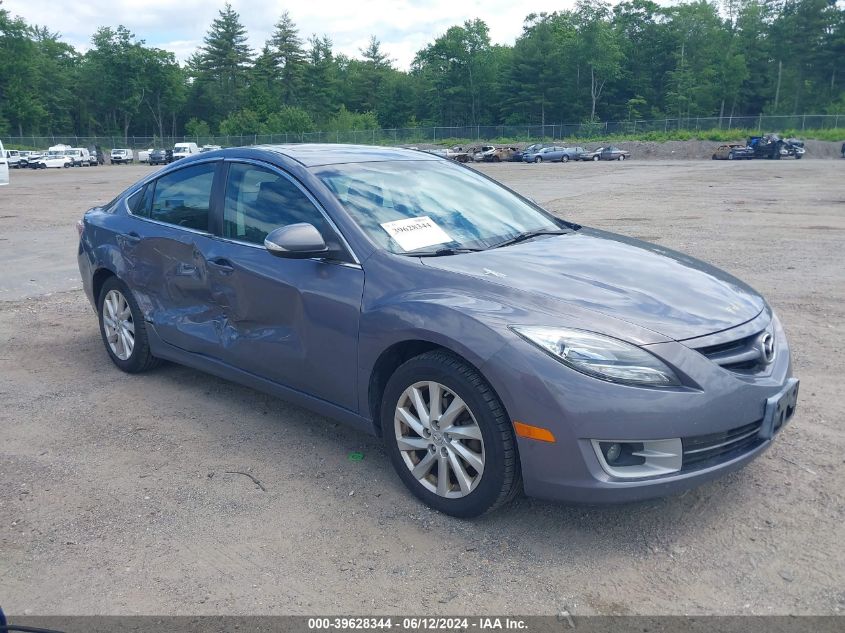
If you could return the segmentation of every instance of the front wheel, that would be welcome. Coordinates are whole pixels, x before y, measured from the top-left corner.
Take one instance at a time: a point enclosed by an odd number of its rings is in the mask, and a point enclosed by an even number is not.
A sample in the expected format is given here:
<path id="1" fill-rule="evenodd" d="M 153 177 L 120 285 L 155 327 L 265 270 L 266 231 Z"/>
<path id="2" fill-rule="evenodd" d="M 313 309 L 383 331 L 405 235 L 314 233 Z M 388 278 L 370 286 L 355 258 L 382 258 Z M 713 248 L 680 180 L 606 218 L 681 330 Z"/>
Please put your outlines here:
<path id="1" fill-rule="evenodd" d="M 567 155 L 563 155 L 561 159 L 562 164 L 563 163 L 567 163 L 569 160 L 569 156 Z"/>
<path id="2" fill-rule="evenodd" d="M 600 157 L 597 155 L 592 158 L 592 159 L 595 163 L 596 162 L 600 160 Z"/>
<path id="3" fill-rule="evenodd" d="M 620 155 L 618 159 L 620 162 L 625 160 L 626 159 L 625 155 Z"/>
<path id="4" fill-rule="evenodd" d="M 534 159 L 535 164 L 536 163 L 542 163 L 543 160 L 541 156 L 540 158 L 539 156 Z"/>
<path id="5" fill-rule="evenodd" d="M 111 359 L 118 368 L 128 373 L 139 373 L 157 366 L 160 361 L 151 354 L 145 324 L 140 310 L 129 288 L 116 277 L 111 277 L 103 284 L 98 301 L 98 313 L 102 340 Z"/>
<path id="6" fill-rule="evenodd" d="M 398 368 L 388 382 L 381 406 L 381 426 L 387 452 L 399 476 L 412 493 L 434 509 L 456 517 L 468 518 L 478 516 L 511 500 L 521 489 L 521 477 L 515 440 L 510 422 L 504 408 L 492 388 L 476 370 L 457 357 L 445 351 L 433 351 L 413 358 Z"/>
<path id="7" fill-rule="evenodd" d="M 735 158 L 735 157 L 734 153 L 730 152 L 728 156 L 728 160 L 734 160 Z"/>

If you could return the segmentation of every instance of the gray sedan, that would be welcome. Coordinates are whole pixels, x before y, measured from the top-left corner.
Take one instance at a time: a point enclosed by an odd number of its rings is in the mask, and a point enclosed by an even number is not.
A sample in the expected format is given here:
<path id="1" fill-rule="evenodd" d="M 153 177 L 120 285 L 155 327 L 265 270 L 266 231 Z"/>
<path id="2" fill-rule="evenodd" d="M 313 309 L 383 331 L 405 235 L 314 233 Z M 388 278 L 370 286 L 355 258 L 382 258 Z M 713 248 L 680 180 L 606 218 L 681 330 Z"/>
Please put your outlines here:
<path id="1" fill-rule="evenodd" d="M 530 163 L 553 162 L 567 162 L 571 160 L 576 160 L 579 155 L 584 152 L 584 148 L 578 147 L 547 146 L 539 148 L 532 152 L 527 152 L 522 154 L 522 161 Z"/>
<path id="2" fill-rule="evenodd" d="M 783 327 L 765 300 L 747 284 L 711 266 L 662 247 L 562 220 L 480 173 L 442 158 L 410 150 L 337 145 L 293 145 L 221 150 L 188 157 L 147 176 L 107 204 L 90 209 L 79 223 L 78 261 L 84 289 L 95 311 L 105 351 L 116 367 L 131 374 L 152 369 L 163 360 L 177 362 L 271 393 L 384 439 L 386 453 L 408 490 L 435 509 L 456 516 L 472 518 L 521 494 L 571 501 L 620 502 L 676 493 L 742 467 L 769 447 L 795 411 L 798 388 Z"/>

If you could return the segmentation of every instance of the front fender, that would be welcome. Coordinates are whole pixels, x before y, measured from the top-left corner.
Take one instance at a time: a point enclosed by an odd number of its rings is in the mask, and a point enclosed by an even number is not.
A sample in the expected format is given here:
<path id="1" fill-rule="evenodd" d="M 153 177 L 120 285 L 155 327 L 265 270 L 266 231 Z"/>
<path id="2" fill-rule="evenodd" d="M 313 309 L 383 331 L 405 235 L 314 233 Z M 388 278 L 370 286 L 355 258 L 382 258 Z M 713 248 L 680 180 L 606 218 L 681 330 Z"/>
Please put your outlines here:
<path id="1" fill-rule="evenodd" d="M 384 352 L 397 344 L 409 342 L 422 342 L 434 344 L 454 352 L 479 369 L 505 345 L 504 333 L 513 311 L 507 306 L 489 298 L 439 291 L 412 291 L 396 295 L 362 314 L 359 333 L 359 360 L 358 365 L 359 411 L 363 413 L 369 411 L 369 392 L 370 380 L 377 362 Z"/>

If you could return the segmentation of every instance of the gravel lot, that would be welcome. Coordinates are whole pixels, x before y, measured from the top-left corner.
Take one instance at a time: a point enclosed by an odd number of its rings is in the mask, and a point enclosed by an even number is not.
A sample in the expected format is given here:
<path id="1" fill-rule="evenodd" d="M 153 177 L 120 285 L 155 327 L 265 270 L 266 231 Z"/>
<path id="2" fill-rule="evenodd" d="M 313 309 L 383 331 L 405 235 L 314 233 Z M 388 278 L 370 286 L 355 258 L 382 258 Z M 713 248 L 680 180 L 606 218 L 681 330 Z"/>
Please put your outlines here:
<path id="1" fill-rule="evenodd" d="M 795 372 L 802 380 L 799 412 L 770 451 L 741 472 L 680 496 L 625 506 L 591 508 L 521 499 L 503 511 L 468 523 L 430 512 L 406 493 L 376 441 L 279 400 L 173 364 L 141 376 L 126 376 L 111 365 L 101 343 L 94 314 L 80 291 L 75 261 L 75 220 L 93 203 L 106 200 L 152 168 L 137 166 L 12 173 L 12 185 L 0 191 L 0 490 L 0 599 L 11 614 L 192 614 L 431 613 L 608 614 L 833 614 L 845 611 L 845 432 L 842 428 L 845 322 L 845 161 L 632 161 L 624 163 L 485 166 L 481 169 L 568 218 L 663 244 L 711 261 L 751 283 L 766 296 L 782 318 L 794 349 Z M 244 476 L 226 471 L 250 472 L 266 490 Z M 363 462 L 347 458 L 352 451 L 364 452 Z"/>

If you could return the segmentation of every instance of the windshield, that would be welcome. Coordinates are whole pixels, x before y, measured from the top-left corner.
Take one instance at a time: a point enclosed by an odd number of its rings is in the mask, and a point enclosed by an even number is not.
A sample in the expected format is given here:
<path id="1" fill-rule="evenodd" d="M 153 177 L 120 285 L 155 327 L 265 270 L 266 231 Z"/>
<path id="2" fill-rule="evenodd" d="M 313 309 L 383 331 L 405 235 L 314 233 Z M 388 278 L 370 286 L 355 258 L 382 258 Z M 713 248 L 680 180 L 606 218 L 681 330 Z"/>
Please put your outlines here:
<path id="1" fill-rule="evenodd" d="M 316 174 L 335 195 L 350 215 L 377 245 L 396 254 L 430 251 L 440 248 L 459 249 L 484 249 L 526 232 L 560 230 L 561 226 L 555 219 L 503 188 L 469 169 L 441 161 L 393 161 L 331 165 L 316 168 Z"/>

